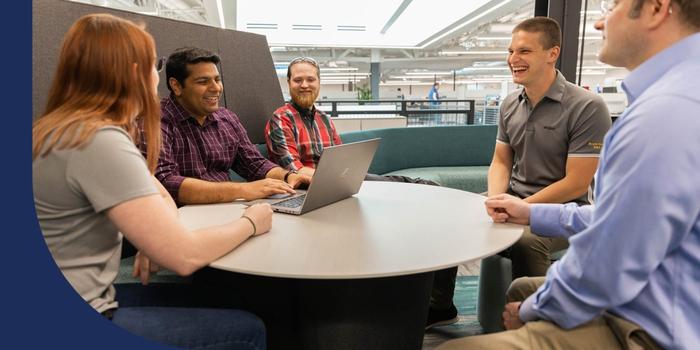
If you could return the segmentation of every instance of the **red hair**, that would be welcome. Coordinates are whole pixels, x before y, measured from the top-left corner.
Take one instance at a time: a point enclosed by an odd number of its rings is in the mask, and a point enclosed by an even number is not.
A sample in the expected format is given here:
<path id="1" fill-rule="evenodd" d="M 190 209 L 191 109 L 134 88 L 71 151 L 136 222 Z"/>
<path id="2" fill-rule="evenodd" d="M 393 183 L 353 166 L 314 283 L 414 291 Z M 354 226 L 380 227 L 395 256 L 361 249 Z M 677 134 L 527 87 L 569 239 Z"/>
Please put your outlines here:
<path id="1" fill-rule="evenodd" d="M 33 137 L 33 158 L 46 155 L 53 149 L 79 148 L 85 145 L 99 128 L 108 125 L 120 126 L 131 135 L 135 143 L 140 136 L 145 138 L 148 168 L 153 172 L 158 160 L 160 145 L 160 114 L 156 88 L 153 83 L 154 66 L 156 58 L 154 39 L 144 29 L 130 21 L 107 14 L 91 14 L 78 19 L 65 35 L 56 72 L 49 93 L 45 112 L 34 124 L 32 131 Z M 138 124 L 143 125 L 144 135 L 138 134 Z"/>

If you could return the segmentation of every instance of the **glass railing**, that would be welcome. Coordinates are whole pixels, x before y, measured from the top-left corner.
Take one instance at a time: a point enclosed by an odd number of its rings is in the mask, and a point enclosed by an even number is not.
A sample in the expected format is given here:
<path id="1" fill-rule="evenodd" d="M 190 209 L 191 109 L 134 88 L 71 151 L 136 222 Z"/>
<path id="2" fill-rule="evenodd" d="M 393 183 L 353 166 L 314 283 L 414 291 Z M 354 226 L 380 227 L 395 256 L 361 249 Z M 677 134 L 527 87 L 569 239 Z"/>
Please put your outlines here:
<path id="1" fill-rule="evenodd" d="M 476 119 L 475 100 L 456 100 L 446 99 L 437 101 L 421 100 L 407 100 L 375 100 L 359 101 L 325 100 L 317 101 L 316 105 L 320 109 L 331 115 L 332 118 L 374 118 L 379 119 L 383 118 L 406 117 L 406 127 L 465 125 L 483 124 L 485 119 L 481 118 L 478 123 Z"/>

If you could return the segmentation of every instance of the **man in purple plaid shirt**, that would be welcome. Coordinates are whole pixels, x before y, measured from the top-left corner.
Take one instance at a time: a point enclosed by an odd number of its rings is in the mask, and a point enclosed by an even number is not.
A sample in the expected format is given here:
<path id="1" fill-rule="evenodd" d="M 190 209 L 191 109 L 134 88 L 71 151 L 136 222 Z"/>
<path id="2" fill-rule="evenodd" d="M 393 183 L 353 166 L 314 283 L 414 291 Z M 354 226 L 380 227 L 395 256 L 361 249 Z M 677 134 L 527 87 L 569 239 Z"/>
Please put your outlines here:
<path id="1" fill-rule="evenodd" d="M 215 54 L 203 49 L 187 47 L 176 50 L 166 61 L 166 81 L 171 94 L 161 101 L 161 124 L 162 150 L 155 176 L 164 186 L 179 205 L 228 202 L 238 199 L 253 200 L 275 194 L 294 193 L 294 188 L 310 183 L 310 177 L 286 170 L 265 159 L 251 142 L 237 116 L 229 110 L 218 106 L 223 87 L 217 66 L 221 59 Z M 229 181 L 229 169 L 233 170 L 249 182 L 242 183 Z"/>

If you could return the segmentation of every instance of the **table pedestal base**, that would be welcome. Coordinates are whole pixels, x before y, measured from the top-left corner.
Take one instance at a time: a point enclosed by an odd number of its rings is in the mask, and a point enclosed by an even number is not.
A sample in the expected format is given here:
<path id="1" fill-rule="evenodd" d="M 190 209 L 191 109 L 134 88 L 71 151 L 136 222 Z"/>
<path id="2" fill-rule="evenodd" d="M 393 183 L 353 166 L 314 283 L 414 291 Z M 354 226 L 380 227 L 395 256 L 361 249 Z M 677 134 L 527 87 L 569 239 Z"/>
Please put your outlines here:
<path id="1" fill-rule="evenodd" d="M 421 350 L 434 273 L 430 272 L 410 275 L 378 278 L 331 280 L 278 278 L 247 275 L 206 268 L 196 274 L 195 282 L 202 296 L 218 307 L 234 307 L 249 311 L 259 316 L 266 324 L 268 335 L 268 349 L 339 350 L 378 350 L 393 349 Z"/>
<path id="2" fill-rule="evenodd" d="M 433 272 L 420 274 L 394 277 L 348 280 L 298 280 L 298 291 L 299 327 L 302 346 L 306 350 L 329 349 L 339 350 L 364 349 L 421 349 L 433 277 Z"/>

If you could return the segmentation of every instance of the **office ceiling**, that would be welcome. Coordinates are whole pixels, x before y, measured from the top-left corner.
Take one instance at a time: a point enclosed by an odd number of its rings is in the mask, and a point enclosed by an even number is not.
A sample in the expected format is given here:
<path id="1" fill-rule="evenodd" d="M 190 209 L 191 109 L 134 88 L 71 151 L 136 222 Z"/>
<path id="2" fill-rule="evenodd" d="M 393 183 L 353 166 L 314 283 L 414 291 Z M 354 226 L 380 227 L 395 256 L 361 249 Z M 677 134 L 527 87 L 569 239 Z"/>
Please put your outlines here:
<path id="1" fill-rule="evenodd" d="M 368 81 L 371 61 L 380 63 L 381 84 L 430 84 L 435 80 L 451 82 L 455 76 L 459 82 L 510 80 L 510 76 L 505 62 L 512 28 L 519 22 L 533 15 L 535 0 L 380 0 L 356 0 L 352 1 L 308 0 L 303 2 L 251 0 L 78 0 L 84 2 L 204 24 L 224 27 L 266 35 L 280 78 L 285 76 L 287 63 L 295 57 L 306 56 L 315 58 L 322 66 L 322 82 L 329 84 L 341 84 L 350 81 L 362 84 Z M 610 68 L 597 62 L 595 54 L 600 44 L 600 36 L 591 26 L 600 15 L 599 6 L 600 0 L 589 0 L 586 12 L 586 40 L 583 62 L 584 74 L 604 75 Z"/>

